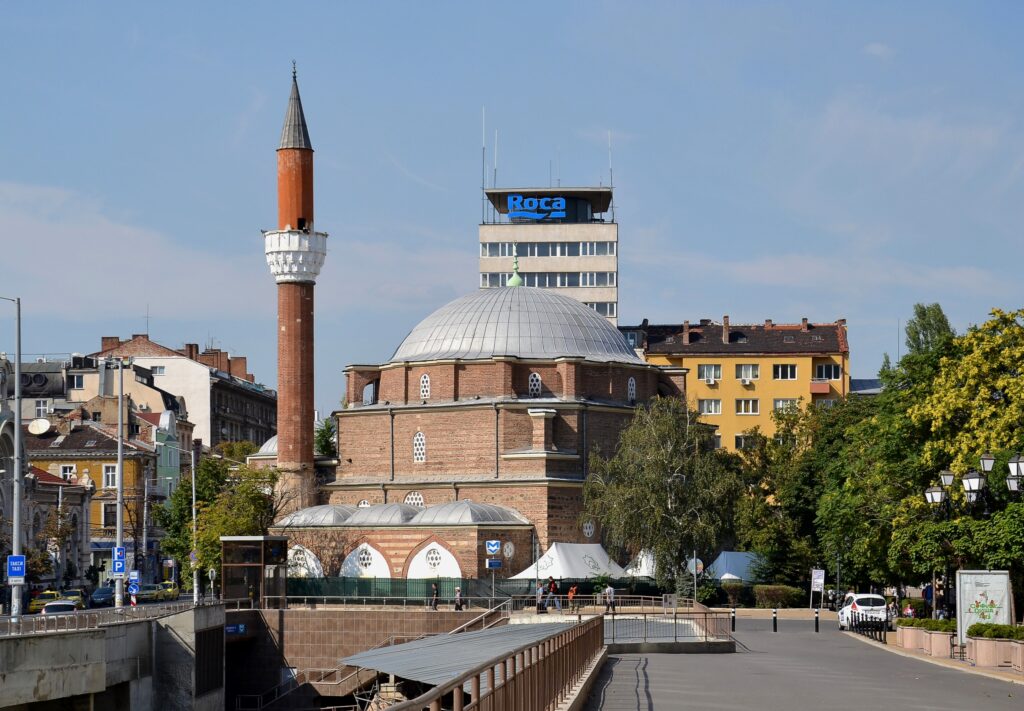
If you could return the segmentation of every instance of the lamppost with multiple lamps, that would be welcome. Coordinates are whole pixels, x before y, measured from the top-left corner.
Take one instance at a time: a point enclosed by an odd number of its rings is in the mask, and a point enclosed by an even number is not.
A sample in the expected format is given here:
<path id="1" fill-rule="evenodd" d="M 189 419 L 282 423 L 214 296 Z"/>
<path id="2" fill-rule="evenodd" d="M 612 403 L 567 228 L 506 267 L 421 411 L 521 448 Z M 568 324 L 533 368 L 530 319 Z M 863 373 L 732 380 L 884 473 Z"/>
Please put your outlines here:
<path id="1" fill-rule="evenodd" d="M 183 452 L 189 453 L 190 457 L 191 483 L 191 490 L 192 500 L 191 504 L 192 526 L 192 550 L 190 554 L 190 562 L 193 573 L 193 605 L 199 605 L 199 573 L 197 545 L 196 491 L 196 476 L 195 449 L 185 450 L 179 447 L 163 442 L 157 442 L 156 445 Z"/>

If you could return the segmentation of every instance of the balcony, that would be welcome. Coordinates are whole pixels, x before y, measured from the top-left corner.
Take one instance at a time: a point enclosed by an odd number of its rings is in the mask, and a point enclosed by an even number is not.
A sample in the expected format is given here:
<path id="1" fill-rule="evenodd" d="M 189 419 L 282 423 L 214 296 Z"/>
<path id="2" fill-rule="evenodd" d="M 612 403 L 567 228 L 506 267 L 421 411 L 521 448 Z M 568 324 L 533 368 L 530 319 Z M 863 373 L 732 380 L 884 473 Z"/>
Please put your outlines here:
<path id="1" fill-rule="evenodd" d="M 815 395 L 828 395 L 831 391 L 831 384 L 829 380 L 825 379 L 812 379 L 810 383 L 810 394 Z"/>

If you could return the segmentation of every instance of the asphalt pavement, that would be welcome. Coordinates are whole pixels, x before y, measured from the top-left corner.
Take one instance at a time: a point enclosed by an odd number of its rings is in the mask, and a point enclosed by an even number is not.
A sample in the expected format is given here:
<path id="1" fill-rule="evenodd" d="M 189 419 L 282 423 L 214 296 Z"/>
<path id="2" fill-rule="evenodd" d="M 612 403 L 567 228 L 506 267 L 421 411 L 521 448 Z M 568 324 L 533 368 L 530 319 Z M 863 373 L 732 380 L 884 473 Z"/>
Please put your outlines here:
<path id="1" fill-rule="evenodd" d="M 631 654 L 610 656 L 591 691 L 586 708 L 590 711 L 635 711 L 689 709 L 716 711 L 750 711 L 754 709 L 795 709 L 799 711 L 883 709 L 945 711 L 983 711 L 1024 710 L 1024 685 L 1001 681 L 894 654 L 839 632 L 833 614 L 822 616 L 820 634 L 813 633 L 813 620 L 779 620 L 779 633 L 771 632 L 771 619 L 738 619 L 736 636 L 739 650 L 734 654 Z"/>

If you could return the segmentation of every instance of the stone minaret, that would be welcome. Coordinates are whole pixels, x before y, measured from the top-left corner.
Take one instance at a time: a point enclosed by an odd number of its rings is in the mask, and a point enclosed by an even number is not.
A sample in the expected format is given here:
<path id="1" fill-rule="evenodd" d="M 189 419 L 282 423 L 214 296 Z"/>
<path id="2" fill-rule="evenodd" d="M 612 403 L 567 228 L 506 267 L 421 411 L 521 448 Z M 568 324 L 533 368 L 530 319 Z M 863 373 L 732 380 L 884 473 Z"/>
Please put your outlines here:
<path id="1" fill-rule="evenodd" d="M 314 231 L 313 152 L 301 103 L 294 65 L 291 92 L 277 155 L 278 207 L 278 230 L 264 232 L 266 258 L 278 290 L 277 464 L 281 474 L 279 489 L 284 498 L 286 512 L 315 505 L 314 441 L 314 286 L 326 254 L 326 233 Z"/>

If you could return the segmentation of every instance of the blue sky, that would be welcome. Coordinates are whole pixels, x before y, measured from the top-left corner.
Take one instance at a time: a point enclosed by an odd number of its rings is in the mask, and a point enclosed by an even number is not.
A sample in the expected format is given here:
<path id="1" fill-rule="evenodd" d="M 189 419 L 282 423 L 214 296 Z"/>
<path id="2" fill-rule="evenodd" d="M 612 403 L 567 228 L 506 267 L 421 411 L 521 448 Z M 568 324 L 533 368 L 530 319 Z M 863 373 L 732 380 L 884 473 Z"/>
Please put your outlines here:
<path id="1" fill-rule="evenodd" d="M 499 129 L 498 185 L 546 184 L 553 161 L 564 185 L 607 181 L 606 132 L 613 132 L 617 214 L 620 225 L 620 323 L 730 317 L 735 322 L 849 319 L 853 375 L 868 378 L 903 339 L 896 328 L 917 301 L 940 301 L 958 330 L 984 319 L 990 307 L 1020 307 L 1024 256 L 1024 53 L 1019 49 L 1024 6 L 1018 3 L 411 3 L 181 3 L 167 5 L 24 3 L 5 6 L 0 38 L 4 59 L 0 129 L 0 225 L 3 229 L 2 293 L 24 298 L 25 352 L 55 354 L 98 350 L 100 336 L 145 332 L 148 306 L 151 337 L 170 346 L 208 342 L 246 356 L 259 381 L 275 384 L 275 288 L 262 255 L 260 229 L 276 226 L 275 155 L 294 58 L 316 156 L 317 227 L 330 233 L 328 257 L 317 287 L 317 406 L 324 412 L 336 407 L 343 389 L 341 370 L 347 363 L 384 361 L 414 323 L 447 301 L 475 288 L 482 106 L 486 106 L 489 144 Z M 0 308 L 0 349 L 13 350 L 11 313 Z"/>

